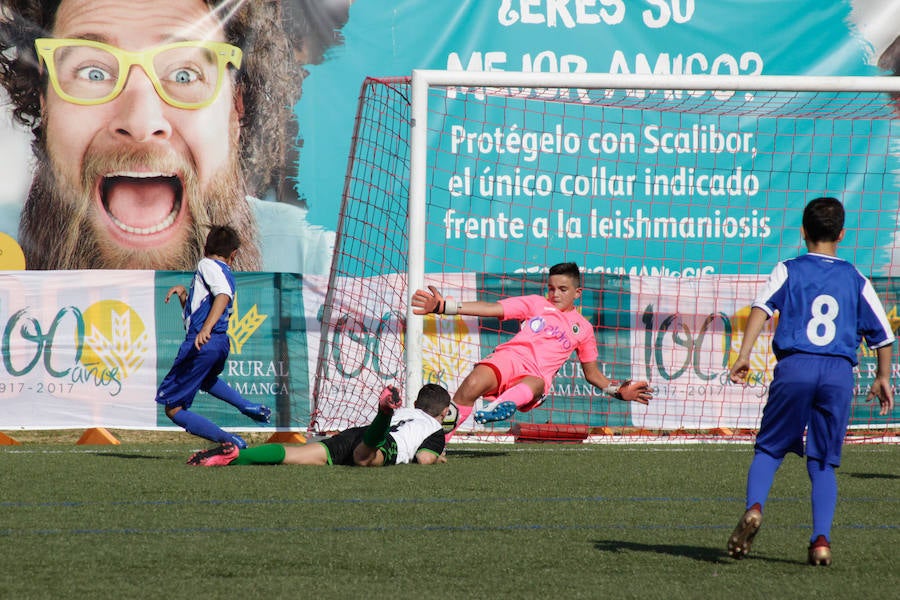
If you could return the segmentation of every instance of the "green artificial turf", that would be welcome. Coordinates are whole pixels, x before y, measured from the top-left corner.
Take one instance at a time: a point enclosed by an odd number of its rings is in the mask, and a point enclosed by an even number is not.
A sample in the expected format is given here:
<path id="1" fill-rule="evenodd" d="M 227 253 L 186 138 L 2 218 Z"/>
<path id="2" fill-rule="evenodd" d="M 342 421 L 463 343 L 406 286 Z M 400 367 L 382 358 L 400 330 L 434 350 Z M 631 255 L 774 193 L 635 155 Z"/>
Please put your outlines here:
<path id="1" fill-rule="evenodd" d="M 778 475 L 750 558 L 736 562 L 725 553 L 726 539 L 743 511 L 744 482 L 752 451 L 750 445 L 451 445 L 448 464 L 382 468 L 269 466 L 209 468 L 185 466 L 185 460 L 199 444 L 129 444 L 91 447 L 54 444 L 27 444 L 0 448 L 0 599 L 44 598 L 426 598 L 806 598 L 894 597 L 900 578 L 894 553 L 900 546 L 900 447 L 893 445 L 847 446 L 838 478 L 839 500 L 833 533 L 834 565 L 816 568 L 805 565 L 810 524 L 809 485 L 802 459 L 789 455 Z"/>

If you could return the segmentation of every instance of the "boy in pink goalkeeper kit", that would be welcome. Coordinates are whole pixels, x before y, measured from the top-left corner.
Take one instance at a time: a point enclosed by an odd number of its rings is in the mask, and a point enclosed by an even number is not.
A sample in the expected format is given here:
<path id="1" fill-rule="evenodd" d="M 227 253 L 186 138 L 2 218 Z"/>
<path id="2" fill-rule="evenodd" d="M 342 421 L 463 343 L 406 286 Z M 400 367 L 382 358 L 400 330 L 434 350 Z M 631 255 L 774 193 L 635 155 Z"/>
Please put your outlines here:
<path id="1" fill-rule="evenodd" d="M 429 286 L 430 291 L 416 290 L 412 299 L 415 314 L 467 315 L 521 320 L 521 330 L 510 340 L 500 345 L 488 356 L 477 364 L 457 389 L 453 399 L 459 410 L 457 427 L 465 421 L 473 411 L 475 400 L 480 397 L 495 399 L 485 410 L 475 412 L 475 422 L 483 423 L 506 420 L 517 411 L 527 412 L 540 404 L 558 370 L 574 351 L 582 365 L 584 377 L 588 382 L 617 399 L 647 404 L 652 396 L 647 382 L 625 382 L 617 386 L 603 375 L 597 364 L 598 352 L 592 325 L 575 309 L 574 301 L 582 296 L 580 271 L 575 263 L 561 263 L 549 268 L 547 297 L 535 295 L 511 297 L 496 302 L 474 301 L 458 302 L 449 297 L 444 298 L 436 288 Z"/>
<path id="2" fill-rule="evenodd" d="M 575 350 L 580 363 L 595 363 L 599 356 L 592 326 L 577 310 L 562 311 L 553 306 L 546 298 L 535 295 L 504 298 L 497 302 L 503 307 L 503 318 L 522 321 L 520 332 L 510 340 L 497 346 L 493 352 L 480 363 L 493 369 L 500 384 L 497 390 L 500 395 L 515 384 L 523 373 L 533 374 L 543 380 L 544 390 L 549 390 L 559 368 Z"/>

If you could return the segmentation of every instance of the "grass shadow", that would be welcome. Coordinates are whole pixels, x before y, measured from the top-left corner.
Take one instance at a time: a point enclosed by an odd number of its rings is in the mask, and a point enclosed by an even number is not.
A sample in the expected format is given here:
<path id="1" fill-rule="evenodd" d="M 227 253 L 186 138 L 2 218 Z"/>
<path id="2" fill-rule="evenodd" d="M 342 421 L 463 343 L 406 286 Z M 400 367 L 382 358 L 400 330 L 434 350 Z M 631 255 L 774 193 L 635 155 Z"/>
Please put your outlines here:
<path id="1" fill-rule="evenodd" d="M 500 451 L 468 450 L 458 449 L 448 449 L 447 454 L 448 458 L 461 458 L 465 459 L 472 458 L 491 458 L 505 456 L 509 454 L 508 452 Z"/>
<path id="2" fill-rule="evenodd" d="M 660 554 L 688 558 L 698 561 L 716 564 L 736 564 L 740 562 L 729 557 L 725 549 L 712 548 L 707 546 L 702 546 L 679 544 L 647 544 L 618 540 L 594 540 L 594 548 L 599 551 L 610 552 L 620 552 L 627 551 Z M 743 560 L 750 560 L 790 564 L 801 564 L 796 561 L 769 557 L 758 554 L 754 554 Z"/>
<path id="3" fill-rule="evenodd" d="M 849 473 L 845 472 L 843 475 L 859 479 L 870 480 L 878 480 L 882 479 L 887 480 L 895 480 L 900 479 L 900 475 L 891 473 Z"/>
<path id="4" fill-rule="evenodd" d="M 166 458 L 162 456 L 143 454 L 130 454 L 115 452 L 97 452 L 95 456 L 107 458 L 130 459 L 164 460 Z"/>

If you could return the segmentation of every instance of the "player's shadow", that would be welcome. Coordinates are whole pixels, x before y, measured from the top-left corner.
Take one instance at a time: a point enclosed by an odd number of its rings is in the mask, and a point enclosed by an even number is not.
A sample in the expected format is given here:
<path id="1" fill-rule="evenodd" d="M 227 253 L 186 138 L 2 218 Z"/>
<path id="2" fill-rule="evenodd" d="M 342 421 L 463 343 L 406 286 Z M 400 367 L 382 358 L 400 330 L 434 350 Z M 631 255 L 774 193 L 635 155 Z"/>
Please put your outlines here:
<path id="1" fill-rule="evenodd" d="M 594 540 L 594 548 L 599 551 L 612 552 L 621 552 L 625 551 L 661 554 L 689 558 L 699 561 L 717 564 L 728 564 L 741 562 L 730 558 L 724 549 L 682 544 L 646 544 L 617 540 Z M 750 560 L 793 564 L 798 561 L 767 557 L 759 554 L 754 554 L 745 560 Z"/>
<path id="2" fill-rule="evenodd" d="M 456 449 L 448 449 L 447 454 L 448 458 L 470 459 L 489 458 L 507 456 L 509 452 L 472 450 Z"/>
<path id="3" fill-rule="evenodd" d="M 727 554 L 722 550 L 701 546 L 678 544 L 646 544 L 617 540 L 594 540 L 594 548 L 599 551 L 612 552 L 640 552 L 662 554 L 691 558 L 695 560 L 713 563 L 722 563 L 728 560 Z"/>
<path id="4" fill-rule="evenodd" d="M 851 472 L 849 473 L 845 472 L 844 475 L 847 476 L 860 479 L 871 479 L 876 480 L 880 479 L 893 480 L 900 479 L 900 475 L 891 473 L 855 473 Z"/>
<path id="5" fill-rule="evenodd" d="M 163 456 L 150 455 L 146 454 L 134 454 L 99 452 L 95 456 L 107 458 L 132 459 L 164 460 Z"/>

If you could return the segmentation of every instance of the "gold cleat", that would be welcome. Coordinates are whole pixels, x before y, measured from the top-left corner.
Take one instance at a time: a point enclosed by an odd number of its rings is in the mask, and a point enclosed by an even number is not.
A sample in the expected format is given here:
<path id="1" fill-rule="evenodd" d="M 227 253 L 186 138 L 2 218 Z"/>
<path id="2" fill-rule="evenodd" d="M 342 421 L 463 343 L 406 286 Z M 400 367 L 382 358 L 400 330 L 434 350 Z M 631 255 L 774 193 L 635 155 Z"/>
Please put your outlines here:
<path id="1" fill-rule="evenodd" d="M 830 566 L 832 562 L 832 555 L 830 545 L 823 535 L 819 535 L 815 541 L 810 544 L 808 551 L 808 564 L 815 566 Z"/>
<path id="2" fill-rule="evenodd" d="M 762 518 L 761 512 L 753 508 L 746 511 L 729 538 L 727 547 L 729 555 L 735 559 L 741 559 L 748 555 L 753 540 L 761 524 Z"/>

